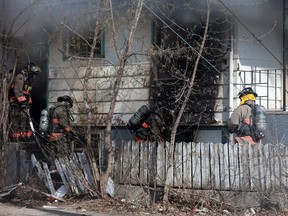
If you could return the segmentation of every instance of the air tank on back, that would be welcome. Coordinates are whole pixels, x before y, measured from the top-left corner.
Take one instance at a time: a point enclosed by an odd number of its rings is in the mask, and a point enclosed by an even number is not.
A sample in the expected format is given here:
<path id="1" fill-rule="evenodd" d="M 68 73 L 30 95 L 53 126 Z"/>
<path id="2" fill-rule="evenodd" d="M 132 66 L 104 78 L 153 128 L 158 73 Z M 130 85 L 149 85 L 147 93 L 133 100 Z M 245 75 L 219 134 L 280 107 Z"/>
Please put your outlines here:
<path id="1" fill-rule="evenodd" d="M 41 111 L 40 120 L 39 127 L 39 131 L 43 134 L 48 131 L 49 126 L 48 111 L 45 109 Z"/>
<path id="2" fill-rule="evenodd" d="M 266 130 L 266 110 L 264 106 L 260 105 L 255 105 L 254 110 L 254 119 L 255 129 L 257 133 L 261 133 L 263 134 Z"/>
<path id="3" fill-rule="evenodd" d="M 143 105 L 143 107 L 142 105 L 129 120 L 126 126 L 127 126 L 127 128 L 133 132 L 139 129 L 143 123 L 149 116 L 151 112 L 149 107 L 147 106 L 149 105 Z"/>

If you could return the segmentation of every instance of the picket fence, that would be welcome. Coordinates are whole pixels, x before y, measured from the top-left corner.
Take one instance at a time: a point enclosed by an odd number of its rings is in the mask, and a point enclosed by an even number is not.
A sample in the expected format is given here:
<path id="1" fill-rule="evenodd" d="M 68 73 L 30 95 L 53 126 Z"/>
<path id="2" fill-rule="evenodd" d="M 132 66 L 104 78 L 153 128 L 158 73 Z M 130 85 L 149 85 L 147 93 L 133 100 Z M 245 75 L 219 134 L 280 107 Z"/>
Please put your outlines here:
<path id="1" fill-rule="evenodd" d="M 169 184 L 174 187 L 181 188 L 186 188 L 214 190 L 251 191 L 268 190 L 270 189 L 276 191 L 286 189 L 288 185 L 288 146 L 281 144 L 263 144 L 260 146 L 255 146 L 239 144 L 192 143 L 181 142 L 175 145 L 173 168 L 173 174 L 168 177 Z M 123 142 L 120 147 L 116 148 L 115 157 L 115 163 L 113 175 L 113 180 L 118 183 L 125 184 L 159 186 L 164 186 L 167 169 L 168 153 L 169 144 L 153 143 Z"/>

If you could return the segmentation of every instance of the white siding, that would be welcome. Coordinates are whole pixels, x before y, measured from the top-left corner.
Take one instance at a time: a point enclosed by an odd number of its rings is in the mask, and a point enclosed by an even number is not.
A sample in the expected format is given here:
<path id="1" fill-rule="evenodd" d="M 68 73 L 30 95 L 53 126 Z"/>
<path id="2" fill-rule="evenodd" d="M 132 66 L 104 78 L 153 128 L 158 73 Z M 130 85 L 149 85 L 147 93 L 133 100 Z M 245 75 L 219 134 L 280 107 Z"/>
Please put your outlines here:
<path id="1" fill-rule="evenodd" d="M 146 62 L 146 63 L 130 65 L 126 67 L 125 77 L 123 77 L 119 92 L 117 97 L 117 101 L 115 109 L 115 119 L 117 115 L 118 123 L 120 119 L 123 125 L 138 108 L 147 103 L 149 98 L 149 82 L 150 64 Z M 50 68 L 49 85 L 49 103 L 55 102 L 60 95 L 68 95 L 74 98 L 76 102 L 73 108 L 73 112 L 75 119 L 75 124 L 83 124 L 87 118 L 86 114 L 87 112 L 84 105 L 84 69 L 79 67 L 79 74 L 76 67 L 72 70 L 65 68 L 65 73 L 61 73 L 59 68 Z M 105 114 L 107 114 L 109 110 L 111 98 L 111 90 L 115 77 L 115 68 L 111 66 L 95 68 L 94 66 L 92 75 L 88 81 L 86 86 L 91 107 L 93 108 L 94 120 L 95 124 L 105 124 Z"/>
<path id="2" fill-rule="evenodd" d="M 239 104 L 239 100 L 236 96 L 239 91 L 243 88 L 243 84 L 246 84 L 245 88 L 250 85 L 258 94 L 261 98 L 260 103 L 270 110 L 278 110 L 282 108 L 283 84 L 282 86 L 283 79 L 282 75 L 283 61 L 283 31 L 282 27 L 283 19 L 283 10 L 282 1 L 263 1 L 259 0 L 251 1 L 237 1 L 236 5 L 231 3 L 230 7 L 237 19 L 235 17 L 234 46 L 234 86 L 234 93 L 236 100 L 234 103 L 234 108 Z M 266 69 L 269 73 L 259 73 L 259 71 L 265 71 Z"/>

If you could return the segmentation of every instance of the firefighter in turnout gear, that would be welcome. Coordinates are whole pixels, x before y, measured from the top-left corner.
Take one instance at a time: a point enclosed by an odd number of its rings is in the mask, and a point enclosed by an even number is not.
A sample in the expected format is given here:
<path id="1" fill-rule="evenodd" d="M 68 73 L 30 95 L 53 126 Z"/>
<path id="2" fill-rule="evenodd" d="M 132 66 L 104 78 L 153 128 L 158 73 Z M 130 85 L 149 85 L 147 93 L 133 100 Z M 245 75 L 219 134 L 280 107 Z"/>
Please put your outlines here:
<path id="1" fill-rule="evenodd" d="M 135 135 L 135 141 L 153 141 L 168 140 L 170 137 L 170 128 L 173 122 L 174 118 L 172 111 L 163 107 L 162 107 L 156 111 L 151 111 L 149 107 L 147 105 L 143 105 L 130 119 L 128 122 L 127 127 L 132 133 L 136 132 Z"/>
<path id="2" fill-rule="evenodd" d="M 240 99 L 240 104 L 233 112 L 229 120 L 228 121 L 228 127 L 229 131 L 235 135 L 235 141 L 239 143 L 244 143 L 253 145 L 258 143 L 263 137 L 265 135 L 259 135 L 257 134 L 254 122 L 255 121 L 254 112 L 255 106 L 259 106 L 260 105 L 256 105 L 256 97 L 258 97 L 258 94 L 254 92 L 252 88 L 251 87 L 247 87 L 240 91 L 238 95 Z"/>
<path id="3" fill-rule="evenodd" d="M 36 77 L 41 71 L 40 67 L 38 67 L 35 63 L 31 62 L 23 67 L 20 71 L 16 72 L 15 76 L 11 84 L 8 95 L 9 99 L 10 108 L 9 117 L 10 126 L 9 135 L 10 140 L 17 141 L 31 141 L 32 136 L 33 134 L 29 124 L 29 120 L 30 110 L 32 103 L 31 93 L 32 85 Z"/>
<path id="4" fill-rule="evenodd" d="M 57 156 L 64 155 L 68 155 L 71 151 L 73 147 L 71 146 L 72 144 L 72 139 L 71 139 L 73 134 L 72 132 L 71 121 L 75 121 L 70 111 L 73 106 L 73 100 L 70 96 L 64 95 L 66 96 L 61 96 L 57 98 L 57 102 L 55 106 L 49 109 L 49 128 L 48 137 L 49 141 L 52 145 L 55 151 L 54 151 Z"/>

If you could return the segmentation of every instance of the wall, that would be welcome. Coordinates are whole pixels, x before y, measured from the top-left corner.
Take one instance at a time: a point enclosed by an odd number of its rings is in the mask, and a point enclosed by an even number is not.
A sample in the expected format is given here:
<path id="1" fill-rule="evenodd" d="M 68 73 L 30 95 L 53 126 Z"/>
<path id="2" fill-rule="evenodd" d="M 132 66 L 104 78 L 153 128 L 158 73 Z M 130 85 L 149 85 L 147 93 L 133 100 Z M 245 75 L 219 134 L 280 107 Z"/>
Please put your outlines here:
<path id="1" fill-rule="evenodd" d="M 236 52 L 239 56 L 240 70 L 244 67 L 248 67 L 249 70 L 252 67 L 256 67 L 260 69 L 267 68 L 282 68 L 282 46 L 283 48 L 282 39 L 282 25 L 283 21 L 282 8 L 282 1 L 266 1 L 265 3 L 254 5 L 249 5 L 249 4 L 237 7 L 237 11 L 234 11 L 236 16 L 241 20 L 244 25 L 238 22 L 237 21 L 238 35 L 238 47 L 236 48 Z M 250 33 L 252 32 L 254 36 Z"/>
<path id="2" fill-rule="evenodd" d="M 109 110 L 111 93 L 113 84 L 117 75 L 117 69 L 119 65 L 119 60 L 117 57 L 112 36 L 108 28 L 105 32 L 105 58 L 93 59 L 91 63 L 92 67 L 91 73 L 87 76 L 86 72 L 88 61 L 74 58 L 65 59 L 59 50 L 63 49 L 63 35 L 60 30 L 54 37 L 49 48 L 49 80 L 48 90 L 49 94 L 48 101 L 50 106 L 55 102 L 60 95 L 68 95 L 74 98 L 76 102 L 73 108 L 73 112 L 75 119 L 74 124 L 83 125 L 87 124 L 87 111 L 84 104 L 84 93 L 83 93 L 85 78 L 88 78 L 86 89 L 87 87 L 91 107 L 94 114 L 93 120 L 93 124 L 99 126 L 106 124 L 106 115 Z M 150 75 L 150 64 L 144 52 L 151 46 L 152 36 L 151 21 L 149 16 L 145 15 L 145 19 L 141 19 L 138 25 L 134 41 L 131 47 L 131 53 L 139 51 L 144 53 L 140 55 L 133 55 L 129 59 L 125 69 L 115 108 L 114 123 L 118 125 L 125 125 L 133 113 L 138 110 L 141 106 L 148 103 Z M 123 52 L 123 48 L 128 37 L 130 29 L 124 25 L 120 26 L 120 21 L 116 18 L 117 40 L 117 51 Z"/>
<path id="3" fill-rule="evenodd" d="M 282 32 L 281 28 L 282 16 L 282 5 L 278 2 L 255 0 L 253 1 L 225 2 L 232 4 L 227 4 L 234 13 L 245 25 L 244 26 L 235 19 L 234 34 L 234 85 L 234 103 L 233 107 L 229 107 L 228 100 L 228 69 L 221 74 L 219 80 L 219 87 L 217 95 L 217 99 L 211 110 L 216 111 L 213 115 L 213 122 L 217 125 L 223 125 L 228 118 L 228 110 L 234 108 L 238 105 L 239 100 L 236 96 L 243 86 L 239 74 L 240 70 L 250 70 L 280 68 L 281 64 L 250 34 L 245 27 L 248 27 L 258 38 L 277 58 L 281 60 L 282 52 L 282 44 L 278 42 L 281 40 Z M 75 124 L 84 125 L 87 120 L 85 107 L 83 101 L 83 85 L 85 70 L 88 61 L 72 59 L 64 60 L 62 53 L 57 50 L 63 48 L 61 31 L 53 39 L 50 45 L 49 56 L 49 105 L 56 101 L 57 97 L 63 94 L 67 94 L 75 98 L 77 101 L 73 111 L 76 119 Z M 123 82 L 117 102 L 116 106 L 114 122 L 118 125 L 124 125 L 134 112 L 143 104 L 148 103 L 150 91 L 150 61 L 143 55 L 137 55 L 130 59 L 130 66 L 126 68 L 127 75 L 123 78 Z M 89 97 L 92 102 L 94 117 L 94 123 L 100 126 L 105 124 L 105 116 L 109 109 L 109 97 L 111 86 L 115 73 L 114 65 L 118 65 L 118 60 L 116 56 L 111 35 L 107 30 L 106 35 L 105 57 L 113 66 L 102 59 L 96 59 L 92 61 L 93 69 L 88 81 Z M 147 12 L 141 20 L 137 29 L 137 33 L 132 48 L 133 51 L 144 50 L 150 47 L 152 40 L 151 18 Z M 123 44 L 129 33 L 129 28 L 119 25 L 125 23 L 123 18 L 118 18 L 116 23 L 118 32 L 117 37 L 117 43 L 120 50 L 123 49 Z M 274 91 L 277 91 L 277 97 L 272 99 L 277 102 L 277 106 L 273 106 L 276 102 L 270 106 L 280 109 L 281 97 L 281 77 L 271 77 L 269 85 L 273 85 L 273 81 L 280 86 Z M 254 88 L 261 97 L 265 97 L 270 90 L 260 85 L 253 84 L 254 80 L 250 80 Z M 196 108 L 201 109 L 203 106 L 192 104 Z M 206 128 L 205 130 L 200 133 L 207 133 Z M 274 95 L 273 92 L 269 95 Z"/>
<path id="4" fill-rule="evenodd" d="M 254 89 L 262 99 L 261 104 L 271 110 L 278 110 L 282 109 L 282 105 L 283 87 L 282 82 L 283 78 L 282 74 L 283 62 L 283 32 L 282 28 L 283 18 L 283 8 L 282 1 L 259 1 L 249 2 L 241 1 L 236 5 L 231 5 L 230 9 L 233 11 L 235 26 L 234 33 L 235 37 L 234 50 L 234 90 L 233 88 L 235 97 L 240 90 L 244 87 L 243 82 Z M 234 100 L 234 108 L 239 104 L 239 100 Z M 262 75 L 264 71 L 269 69 L 269 73 Z M 243 71 L 248 72 L 244 75 Z"/>
<path id="5" fill-rule="evenodd" d="M 130 117 L 138 108 L 147 103 L 149 90 L 149 63 L 146 63 L 130 65 L 126 67 L 127 73 L 123 78 L 121 88 L 118 95 L 115 110 L 115 120 L 118 119 L 118 124 L 122 121 L 127 121 Z M 85 124 L 87 121 L 87 112 L 85 108 L 84 101 L 83 85 L 86 68 L 85 67 L 63 68 L 54 68 L 50 67 L 49 80 L 49 102 L 52 103 L 56 101 L 58 96 L 63 95 L 69 95 L 77 100 L 74 107 L 73 105 L 73 112 L 75 119 L 75 124 Z M 95 115 L 95 119 L 93 121 L 97 125 L 105 125 L 105 114 L 108 114 L 110 103 L 110 91 L 112 83 L 115 78 L 115 68 L 112 66 L 94 67 L 88 81 L 87 87 L 91 106 Z"/>
<path id="6" fill-rule="evenodd" d="M 272 112 L 267 114 L 267 129 L 265 135 L 266 136 L 264 140 L 265 143 L 284 144 L 287 145 L 288 141 L 288 134 L 287 130 L 288 124 L 288 114 L 285 112 Z"/>

